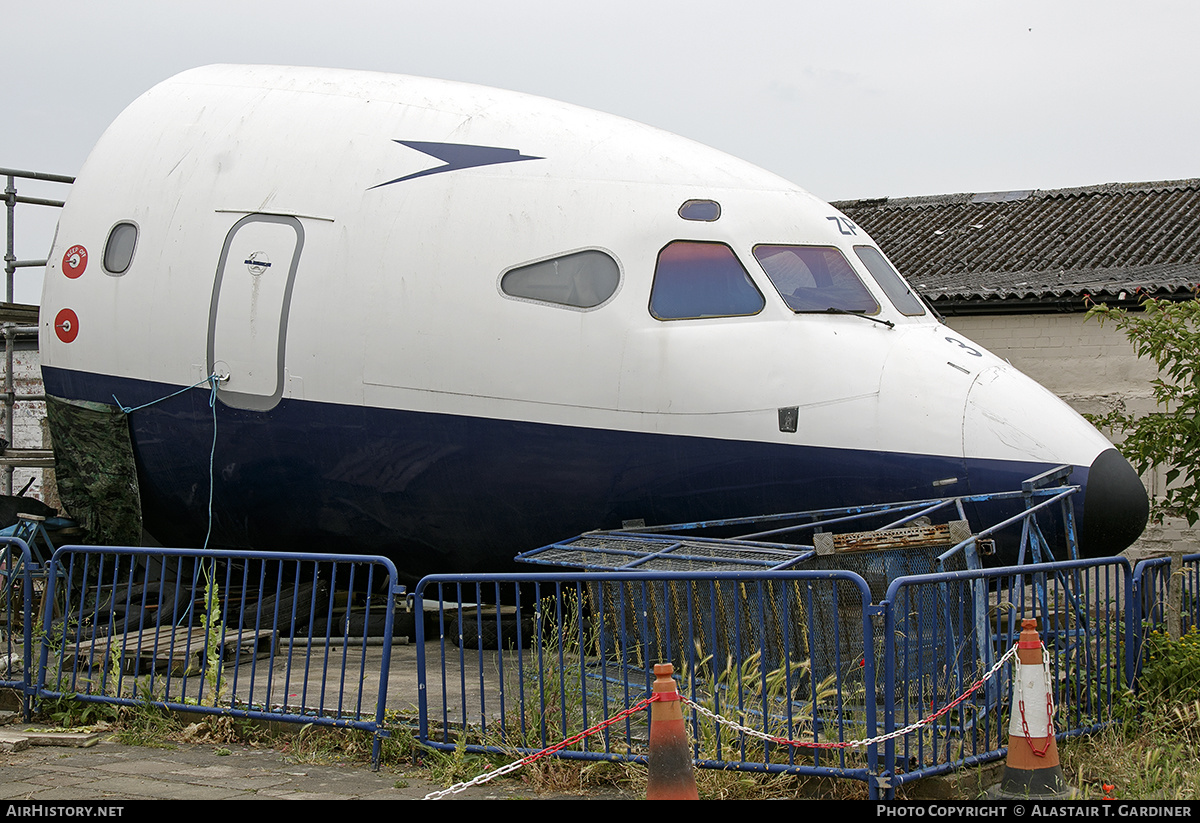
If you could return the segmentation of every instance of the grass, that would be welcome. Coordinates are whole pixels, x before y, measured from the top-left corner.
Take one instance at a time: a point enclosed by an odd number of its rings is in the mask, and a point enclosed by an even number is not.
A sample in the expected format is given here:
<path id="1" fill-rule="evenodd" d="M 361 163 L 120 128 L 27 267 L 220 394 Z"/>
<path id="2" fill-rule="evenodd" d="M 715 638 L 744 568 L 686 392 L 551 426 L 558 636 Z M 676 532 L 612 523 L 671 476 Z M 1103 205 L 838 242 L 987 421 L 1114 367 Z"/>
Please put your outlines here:
<path id="1" fill-rule="evenodd" d="M 1133 800 L 1192 800 L 1200 798 L 1200 701 L 1188 702 L 1168 702 L 1146 707 L 1139 716 L 1090 736 L 1066 742 L 1060 748 L 1060 759 L 1067 782 L 1079 790 L 1083 799 L 1102 799 L 1107 785 L 1110 798 Z"/>
<path id="2" fill-rule="evenodd" d="M 1118 696 L 1115 712 L 1119 722 L 1098 734 L 1063 745 L 1061 755 L 1065 775 L 1085 797 L 1093 799 L 1109 796 L 1120 799 L 1153 800 L 1200 799 L 1200 633 L 1193 627 L 1176 639 L 1159 630 L 1148 631 L 1141 651 L 1143 663 L 1137 693 L 1127 691 Z"/>

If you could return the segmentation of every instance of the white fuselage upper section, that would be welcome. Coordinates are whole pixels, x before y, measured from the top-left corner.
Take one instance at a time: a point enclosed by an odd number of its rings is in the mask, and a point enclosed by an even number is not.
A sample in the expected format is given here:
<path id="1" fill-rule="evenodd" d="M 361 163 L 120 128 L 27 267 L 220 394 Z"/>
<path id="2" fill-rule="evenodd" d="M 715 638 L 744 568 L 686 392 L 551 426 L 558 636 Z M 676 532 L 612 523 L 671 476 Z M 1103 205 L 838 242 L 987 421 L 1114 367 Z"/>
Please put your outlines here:
<path id="1" fill-rule="evenodd" d="M 42 350 L 46 366 L 184 387 L 220 373 L 220 397 L 234 407 L 269 410 L 280 398 L 609 429 L 881 451 L 1086 465 L 1110 444 L 1056 398 L 925 313 L 913 316 L 899 312 L 853 251 L 874 243 L 832 207 L 763 170 L 688 140 L 622 119 L 524 95 L 434 80 L 358 72 L 268 67 L 215 66 L 186 72 L 156 87 L 132 104 L 105 134 L 82 170 L 62 216 L 44 283 Z M 665 245 L 680 240 L 724 244 L 732 250 L 763 297 L 762 309 L 751 315 L 660 320 L 648 310 L 657 261 Z M 850 261 L 880 307 L 871 317 L 792 312 L 753 255 L 762 243 L 835 247 Z M 501 290 L 500 277 L 512 268 L 584 250 L 601 250 L 618 262 L 619 286 L 601 305 L 581 309 L 513 297 Z M 104 260 L 114 226 L 135 225 L 136 244 L 125 271 L 110 271 Z M 688 200 L 714 201 L 719 220 L 684 220 L 679 209 Z M 464 147 L 474 160 L 461 166 L 413 145 Z M 796 408 L 795 431 L 779 425 L 783 408 Z M 62 334 L 60 316 L 74 316 L 72 333 Z M 86 250 L 83 272 L 69 251 Z"/>

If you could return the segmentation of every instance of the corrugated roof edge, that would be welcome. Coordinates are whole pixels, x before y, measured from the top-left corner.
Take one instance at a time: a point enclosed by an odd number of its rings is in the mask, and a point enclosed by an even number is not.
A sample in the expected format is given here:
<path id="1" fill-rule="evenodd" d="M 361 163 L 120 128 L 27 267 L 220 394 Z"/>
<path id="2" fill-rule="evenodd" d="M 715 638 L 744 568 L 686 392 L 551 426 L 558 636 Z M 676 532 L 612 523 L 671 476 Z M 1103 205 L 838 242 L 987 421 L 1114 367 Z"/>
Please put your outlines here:
<path id="1" fill-rule="evenodd" d="M 1057 289 L 1071 289 L 1082 293 L 1088 289 L 1108 288 L 1179 291 L 1194 289 L 1200 282 L 1200 260 L 1173 263 L 1132 266 L 1053 268 L 1019 273 L 1020 280 L 1014 283 L 1012 272 L 968 271 L 947 273 L 912 281 L 914 286 L 930 293 L 949 293 L 973 282 L 991 282 L 1008 283 L 1010 288 L 1021 286 L 1044 290 Z M 989 288 L 971 292 L 994 291 L 999 289 Z"/>
<path id="2" fill-rule="evenodd" d="M 1081 187 L 1046 190 L 1024 190 L 915 196 L 898 198 L 887 197 L 832 201 L 831 205 L 839 209 L 863 209 L 867 208 L 894 209 L 963 205 L 986 202 L 1001 202 L 1033 198 L 1042 199 L 1061 198 L 1102 194 L 1113 194 L 1175 190 L 1200 190 L 1200 178 L 1132 183 L 1111 183 Z"/>
<path id="3" fill-rule="evenodd" d="M 968 274 L 967 278 L 983 282 L 1001 282 L 997 287 L 972 288 L 964 283 L 961 275 L 950 277 L 945 285 L 925 284 L 914 287 L 943 314 L 949 316 L 965 314 L 1001 314 L 1035 312 L 1078 312 L 1086 310 L 1089 303 L 1105 303 L 1135 308 L 1145 296 L 1171 300 L 1194 300 L 1200 291 L 1200 263 L 1104 269 L 1080 269 L 1027 273 L 1019 283 L 1006 284 L 996 275 L 983 272 Z"/>

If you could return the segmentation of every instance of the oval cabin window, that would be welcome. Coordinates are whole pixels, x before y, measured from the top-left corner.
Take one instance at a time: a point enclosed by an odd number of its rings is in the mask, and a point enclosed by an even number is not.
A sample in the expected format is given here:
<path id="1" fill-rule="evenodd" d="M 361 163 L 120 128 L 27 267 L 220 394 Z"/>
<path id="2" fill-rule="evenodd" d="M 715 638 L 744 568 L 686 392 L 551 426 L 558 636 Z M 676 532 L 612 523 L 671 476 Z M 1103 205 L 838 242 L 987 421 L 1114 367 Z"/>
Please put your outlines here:
<path id="1" fill-rule="evenodd" d="M 685 202 L 680 208 L 678 213 L 681 218 L 691 221 L 713 222 L 719 219 L 721 215 L 721 207 L 716 201 L 705 199 L 693 199 Z"/>
<path id="2" fill-rule="evenodd" d="M 137 226 L 130 222 L 119 222 L 111 229 L 105 245 L 103 257 L 103 268 L 108 274 L 116 276 L 124 274 L 129 268 L 135 251 L 138 234 Z"/>

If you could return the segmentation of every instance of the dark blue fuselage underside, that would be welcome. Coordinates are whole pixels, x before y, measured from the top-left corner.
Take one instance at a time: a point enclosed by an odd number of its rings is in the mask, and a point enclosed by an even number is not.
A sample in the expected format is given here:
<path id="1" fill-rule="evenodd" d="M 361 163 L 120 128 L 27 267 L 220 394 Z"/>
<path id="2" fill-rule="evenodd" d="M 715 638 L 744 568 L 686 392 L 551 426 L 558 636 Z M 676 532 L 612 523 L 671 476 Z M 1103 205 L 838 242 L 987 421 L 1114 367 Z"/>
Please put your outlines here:
<path id="1" fill-rule="evenodd" d="M 407 578 L 432 573 L 511 570 L 515 555 L 592 529 L 615 528 L 634 518 L 652 525 L 1020 489 L 1020 482 L 1051 467 L 1045 464 L 972 459 L 608 430 L 284 399 L 270 412 L 244 411 L 217 403 L 215 452 L 209 389 L 201 386 L 129 414 L 146 530 L 166 546 L 199 546 L 208 528 L 210 451 L 214 476 L 212 545 L 235 548 L 345 552 L 388 555 Z M 167 397 L 180 387 L 45 367 L 46 392 L 55 397 L 134 407 Z M 1087 467 L 1077 467 L 1071 482 L 1085 484 Z M 934 488 L 933 483 L 949 478 L 959 482 Z"/>

